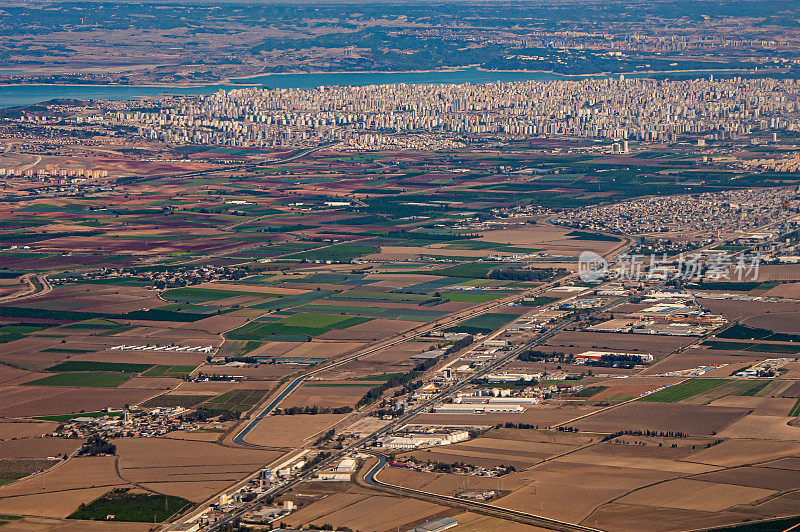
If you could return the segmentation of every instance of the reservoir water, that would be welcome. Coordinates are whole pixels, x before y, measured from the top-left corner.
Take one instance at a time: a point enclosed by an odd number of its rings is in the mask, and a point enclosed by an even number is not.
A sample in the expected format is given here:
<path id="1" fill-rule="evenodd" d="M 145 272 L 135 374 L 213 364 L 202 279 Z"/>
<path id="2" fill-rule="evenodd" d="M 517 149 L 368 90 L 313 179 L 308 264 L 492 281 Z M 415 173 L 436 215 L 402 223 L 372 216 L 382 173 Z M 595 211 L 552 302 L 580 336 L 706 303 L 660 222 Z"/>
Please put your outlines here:
<path id="1" fill-rule="evenodd" d="M 221 89 L 230 89 L 245 86 L 255 86 L 269 88 L 311 88 L 321 86 L 339 85 L 360 86 L 364 85 L 405 83 L 414 84 L 445 84 L 506 82 L 515 81 L 545 81 L 563 79 L 585 79 L 577 76 L 566 76 L 543 72 L 486 71 L 475 68 L 466 68 L 461 70 L 421 72 L 393 72 L 389 73 L 375 72 L 274 74 L 269 74 L 232 80 L 230 84 L 213 84 L 190 87 L 103 85 L 0 85 L 0 108 L 31 104 L 56 99 L 95 99 L 130 100 L 162 94 L 191 95 L 210 94 Z M 696 71 L 698 76 L 706 75 L 711 71 Z M 637 77 L 653 76 L 642 74 Z"/>

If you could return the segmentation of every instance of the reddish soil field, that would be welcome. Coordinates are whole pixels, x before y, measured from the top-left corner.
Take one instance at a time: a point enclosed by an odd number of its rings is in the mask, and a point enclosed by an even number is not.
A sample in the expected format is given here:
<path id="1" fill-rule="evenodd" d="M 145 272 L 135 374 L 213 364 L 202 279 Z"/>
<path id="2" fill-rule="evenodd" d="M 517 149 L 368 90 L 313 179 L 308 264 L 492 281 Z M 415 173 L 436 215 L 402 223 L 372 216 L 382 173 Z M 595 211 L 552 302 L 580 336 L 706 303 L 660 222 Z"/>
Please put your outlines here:
<path id="1" fill-rule="evenodd" d="M 399 320 L 375 319 L 368 322 L 341 330 L 333 329 L 317 337 L 323 339 L 338 340 L 375 341 L 390 337 L 420 326 L 420 322 L 412 322 Z"/>
<path id="2" fill-rule="evenodd" d="M 76 413 L 83 411 L 96 411 L 108 406 L 116 408 L 120 408 L 126 404 L 136 404 L 150 397 L 163 392 L 162 390 L 126 389 L 117 388 L 112 389 L 29 386 L 21 386 L 8 389 L 0 390 L 0 416 L 7 417 L 22 417 L 59 414 Z"/>
<path id="3" fill-rule="evenodd" d="M 621 430 L 679 431 L 694 435 L 704 435 L 719 431 L 747 413 L 746 409 L 661 403 L 634 402 L 574 422 L 574 426 L 583 431 L 614 432 Z"/>

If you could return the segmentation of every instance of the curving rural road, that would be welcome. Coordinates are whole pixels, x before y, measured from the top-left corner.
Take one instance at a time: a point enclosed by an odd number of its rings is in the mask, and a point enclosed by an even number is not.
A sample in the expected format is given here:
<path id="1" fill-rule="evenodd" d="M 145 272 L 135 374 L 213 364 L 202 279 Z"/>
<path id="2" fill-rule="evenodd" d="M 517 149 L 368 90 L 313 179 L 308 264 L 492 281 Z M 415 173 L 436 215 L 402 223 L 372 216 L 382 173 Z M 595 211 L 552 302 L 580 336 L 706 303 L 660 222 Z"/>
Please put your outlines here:
<path id="1" fill-rule="evenodd" d="M 541 527 L 562 532 L 600 532 L 598 529 L 540 516 L 487 503 L 438 494 L 391 484 L 379 480 L 374 477 L 389 462 L 384 455 L 372 454 L 379 461 L 365 473 L 362 480 L 366 486 L 376 488 L 402 496 L 408 496 L 430 502 L 462 508 L 466 510 L 507 520 Z"/>

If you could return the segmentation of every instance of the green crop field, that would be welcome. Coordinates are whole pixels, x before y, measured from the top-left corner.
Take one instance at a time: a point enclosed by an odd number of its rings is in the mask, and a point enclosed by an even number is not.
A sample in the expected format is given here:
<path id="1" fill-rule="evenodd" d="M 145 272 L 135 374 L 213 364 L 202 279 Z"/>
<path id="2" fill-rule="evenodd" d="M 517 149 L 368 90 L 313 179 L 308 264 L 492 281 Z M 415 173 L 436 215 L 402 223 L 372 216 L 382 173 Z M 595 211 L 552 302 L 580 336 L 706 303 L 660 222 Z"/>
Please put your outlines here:
<path id="1" fill-rule="evenodd" d="M 345 329 L 355 325 L 368 322 L 372 318 L 360 317 L 353 317 L 345 315 L 335 315 L 304 313 L 298 313 L 274 322 L 251 322 L 228 333 L 227 338 L 234 340 L 261 340 L 266 337 L 285 336 L 317 336 L 333 329 Z"/>
<path id="2" fill-rule="evenodd" d="M 434 310 L 429 310 L 431 307 L 421 307 L 418 309 L 404 309 L 377 307 L 355 306 L 344 306 L 340 307 L 332 305 L 318 305 L 303 305 L 299 310 L 315 313 L 334 313 L 341 312 L 351 316 L 360 316 L 370 318 L 377 318 L 425 322 L 437 319 L 446 313 Z"/>
<path id="3" fill-rule="evenodd" d="M 780 341 L 785 342 L 800 342 L 800 335 L 777 332 L 767 329 L 750 327 L 737 324 L 734 325 L 716 335 L 717 338 L 732 339 L 756 340 Z"/>
<path id="4" fill-rule="evenodd" d="M 329 299 L 355 300 L 376 301 L 405 302 L 413 302 L 418 303 L 428 301 L 432 299 L 430 295 L 412 293 L 390 292 L 351 291 L 331 295 Z"/>
<path id="5" fill-rule="evenodd" d="M 83 412 L 79 413 L 58 415 L 37 416 L 32 419 L 44 420 L 62 423 L 78 417 L 86 417 L 97 418 L 106 416 L 113 417 L 121 417 L 121 412 L 107 412 L 98 411 L 94 412 Z"/>
<path id="6" fill-rule="evenodd" d="M 448 332 L 464 332 L 472 334 L 487 334 L 514 320 L 520 316 L 516 314 L 489 313 L 474 317 L 469 319 L 457 325 L 446 330 Z"/>
<path id="7" fill-rule="evenodd" d="M 589 386 L 573 394 L 574 397 L 581 397 L 585 398 L 587 397 L 591 397 L 604 390 L 608 387 L 604 386 Z"/>
<path id="8" fill-rule="evenodd" d="M 222 409 L 240 412 L 245 412 L 249 410 L 256 404 L 263 399 L 269 390 L 232 390 L 212 399 L 208 402 L 210 406 L 216 409 Z"/>
<path id="9" fill-rule="evenodd" d="M 788 415 L 794 417 L 800 416 L 800 398 L 799 398 L 794 405 L 790 411 Z"/>
<path id="10" fill-rule="evenodd" d="M 482 303 L 509 296 L 514 294 L 516 292 L 510 291 L 505 292 L 499 291 L 491 291 L 473 290 L 471 291 L 450 291 L 442 293 L 442 297 L 453 302 Z"/>
<path id="11" fill-rule="evenodd" d="M 310 250 L 288 255 L 286 258 L 313 260 L 347 261 L 365 255 L 378 252 L 378 247 L 354 244 L 339 244 L 323 248 Z"/>
<path id="12" fill-rule="evenodd" d="M 257 296 L 266 299 L 281 297 L 277 295 L 268 293 L 239 291 L 235 290 L 211 289 L 192 287 L 184 287 L 165 291 L 162 295 L 165 299 L 178 302 L 185 302 L 192 303 L 199 302 L 214 301 L 241 296 Z"/>
<path id="13" fill-rule="evenodd" d="M 450 277 L 481 278 L 485 278 L 491 270 L 498 268 L 497 264 L 481 262 L 474 262 L 466 264 L 454 266 L 429 272 L 423 272 L 432 275 L 436 275 Z"/>
<path id="14" fill-rule="evenodd" d="M 573 231 L 565 235 L 568 236 L 575 240 L 602 241 L 617 242 L 621 241 L 620 238 L 612 236 L 599 233 L 588 232 L 584 231 Z"/>
<path id="15" fill-rule="evenodd" d="M 28 334 L 39 331 L 45 329 L 49 327 L 48 325 L 40 325 L 18 324 L 12 324 L 10 325 L 0 326 L 0 335 L 11 334 Z"/>
<path id="16" fill-rule="evenodd" d="M 118 363 L 108 362 L 80 361 L 67 361 L 48 368 L 46 371 L 61 372 L 109 372 L 132 373 L 140 373 L 151 368 L 153 364 Z"/>
<path id="17" fill-rule="evenodd" d="M 7 514 L 0 514 L 0 526 L 7 524 L 13 521 L 19 520 L 23 518 L 22 516 L 19 516 Z M 0 482 L 0 486 L 2 484 L 1 480 Z"/>
<path id="18" fill-rule="evenodd" d="M 553 302 L 559 299 L 555 297 L 543 296 L 536 296 L 531 298 L 527 298 L 527 300 L 524 300 L 520 303 L 524 306 L 542 306 Z"/>
<path id="19" fill-rule="evenodd" d="M 61 353 L 72 354 L 81 354 L 90 353 L 94 351 L 90 349 L 84 349 L 62 348 L 48 348 L 41 351 L 44 352 Z"/>
<path id="20" fill-rule="evenodd" d="M 692 379 L 664 389 L 639 399 L 640 401 L 651 402 L 655 402 L 672 403 L 681 401 L 723 385 L 728 383 L 731 379 Z"/>
<path id="21" fill-rule="evenodd" d="M 746 390 L 738 395 L 745 396 L 759 396 L 759 393 L 767 387 L 770 384 L 774 381 L 763 381 Z"/>
<path id="22" fill-rule="evenodd" d="M 131 378 L 132 374 L 109 372 L 78 372 L 74 373 L 59 373 L 24 383 L 24 385 L 53 386 L 80 387 L 103 387 L 110 388 L 119 386 Z"/>
<path id="23" fill-rule="evenodd" d="M 132 493 L 126 488 L 120 488 L 109 492 L 88 504 L 81 504 L 77 510 L 68 516 L 68 519 L 97 520 L 104 520 L 151 523 L 162 522 L 192 505 L 191 501 L 176 496 L 166 495 L 155 495 L 147 493 Z M 114 515 L 113 519 L 107 518 Z"/>
<path id="24" fill-rule="evenodd" d="M 303 313 L 301 312 L 280 320 L 280 323 L 287 326 L 310 327 L 333 327 L 337 324 L 350 318 L 340 315 L 321 314 Z"/>
<path id="25" fill-rule="evenodd" d="M 701 344 L 713 349 L 724 350 L 736 350 L 786 354 L 796 354 L 800 353 L 800 345 L 775 344 L 763 343 L 740 342 L 711 340 L 706 340 Z"/>

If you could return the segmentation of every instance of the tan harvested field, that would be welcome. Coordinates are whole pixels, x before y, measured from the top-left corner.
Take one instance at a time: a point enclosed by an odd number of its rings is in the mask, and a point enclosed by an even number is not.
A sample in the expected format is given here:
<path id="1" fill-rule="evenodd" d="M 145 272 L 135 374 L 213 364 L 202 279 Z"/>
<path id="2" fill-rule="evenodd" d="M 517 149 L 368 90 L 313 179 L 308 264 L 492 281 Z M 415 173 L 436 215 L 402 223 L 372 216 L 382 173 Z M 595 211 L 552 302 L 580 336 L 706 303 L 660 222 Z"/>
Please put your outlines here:
<path id="1" fill-rule="evenodd" d="M 787 371 L 782 376 L 787 378 L 794 379 L 800 379 L 800 362 L 790 362 L 783 368 Z"/>
<path id="2" fill-rule="evenodd" d="M 11 342 L 3 344 L 3 348 L 0 352 L 0 361 L 5 362 L 17 367 L 35 371 L 47 368 L 63 360 L 67 356 L 63 353 L 51 352 L 41 352 L 45 349 L 63 346 L 58 338 L 50 338 L 30 336 Z M 69 347 L 75 347 L 80 344 L 67 340 Z"/>
<path id="3" fill-rule="evenodd" d="M 707 449 L 702 450 L 688 457 L 689 461 L 727 467 L 736 466 L 744 464 L 765 462 L 795 455 L 800 453 L 800 443 L 785 441 L 746 439 L 731 439 Z"/>
<path id="4" fill-rule="evenodd" d="M 328 414 L 320 414 L 316 415 L 270 416 L 263 419 L 250 431 L 244 439 L 250 443 L 270 447 L 297 447 L 312 439 L 346 417 L 346 415 Z"/>
<path id="5" fill-rule="evenodd" d="M 420 326 L 420 322 L 415 322 L 399 320 L 394 320 L 378 318 L 371 321 L 340 330 L 334 329 L 318 336 L 319 339 L 338 340 L 369 341 L 375 341 L 384 339 L 407 331 Z"/>
<path id="6" fill-rule="evenodd" d="M 352 361 L 345 365 L 330 369 L 318 374 L 320 378 L 331 381 L 338 380 L 354 380 L 363 379 L 371 376 L 388 373 L 403 373 L 412 369 L 415 363 L 411 361 L 396 363 L 387 363 L 373 359 L 373 355 L 361 359 Z"/>
<path id="7" fill-rule="evenodd" d="M 435 479 L 442 477 L 456 477 L 456 475 L 415 471 L 386 466 L 375 476 L 381 481 L 390 484 L 428 491 L 433 491 L 427 488 Z M 448 490 L 446 494 L 452 494 L 453 490 Z M 482 479 L 474 479 L 479 482 Z"/>
<path id="8" fill-rule="evenodd" d="M 308 358 L 333 358 L 353 352 L 367 345 L 363 342 L 331 341 L 323 341 L 318 338 L 310 342 L 300 343 L 295 347 L 282 355 L 287 357 Z"/>
<path id="9" fill-rule="evenodd" d="M 727 396 L 716 399 L 707 404 L 711 406 L 731 407 L 751 409 L 754 409 L 765 399 L 761 397 L 747 396 L 727 395 Z"/>
<path id="10" fill-rule="evenodd" d="M 768 264 L 764 264 L 759 267 L 758 281 L 795 281 L 800 280 L 800 264 L 780 264 L 776 265 Z"/>
<path id="11" fill-rule="evenodd" d="M 146 532 L 152 529 L 152 525 L 148 523 L 112 522 L 69 520 L 61 520 L 49 518 L 29 517 L 21 520 L 12 522 L 4 526 L 4 532 L 78 532 L 89 531 L 132 532 Z"/>
<path id="12" fill-rule="evenodd" d="M 18 384 L 30 374 L 28 371 L 4 365 L 0 365 L 0 387 L 11 385 Z"/>
<path id="13" fill-rule="evenodd" d="M 800 283 L 783 283 L 767 291 L 762 295 L 770 297 L 778 297 L 796 299 L 800 299 Z"/>
<path id="14" fill-rule="evenodd" d="M 308 342 L 266 342 L 247 354 L 251 356 L 280 356 L 297 346 Z M 228 347 L 241 345 L 228 340 L 223 345 L 219 354 L 223 354 Z"/>
<path id="15" fill-rule="evenodd" d="M 747 319 L 743 321 L 743 324 L 750 327 L 764 328 L 778 332 L 796 333 L 800 332 L 800 306 L 795 310 L 784 312 L 772 312 Z"/>
<path id="16" fill-rule="evenodd" d="M 253 318 L 245 316 L 238 316 L 233 313 L 216 315 L 193 322 L 187 323 L 179 323 L 174 326 L 175 331 L 174 334 L 183 334 L 183 332 L 188 330 L 204 332 L 210 335 L 217 335 L 242 326 L 249 322 Z M 219 341 L 218 337 L 215 342 L 208 342 L 216 345 Z"/>
<path id="17" fill-rule="evenodd" d="M 692 435 L 705 435 L 720 431 L 725 427 L 747 414 L 747 410 L 736 408 L 712 407 L 708 406 L 660 403 L 632 402 L 611 410 L 605 411 L 570 424 L 584 431 L 613 432 L 621 430 L 679 431 Z"/>
<path id="18" fill-rule="evenodd" d="M 768 318 L 771 320 L 773 314 L 778 315 L 788 314 L 788 317 L 783 317 L 780 322 L 790 324 L 792 319 L 791 314 L 800 312 L 800 302 L 775 302 L 753 301 L 711 300 L 703 299 L 701 304 L 713 312 L 721 314 L 729 319 L 737 319 L 750 316 L 765 315 L 769 314 Z M 794 317 L 794 323 L 797 324 L 797 317 Z M 779 327 L 773 330 L 780 330 Z M 778 323 L 773 326 L 778 327 Z"/>
<path id="19" fill-rule="evenodd" d="M 701 481 L 689 479 L 677 479 L 638 490 L 619 499 L 621 503 L 715 512 L 721 511 L 736 505 L 751 503 L 775 494 L 775 490 Z"/>
<path id="20" fill-rule="evenodd" d="M 339 380 L 354 379 L 394 372 L 406 372 L 417 364 L 410 357 L 433 348 L 435 344 L 424 342 L 409 341 L 398 344 L 386 349 L 383 349 L 342 366 L 327 370 L 317 375 L 320 379 L 333 380 Z"/>
<path id="21" fill-rule="evenodd" d="M 800 382 L 789 382 L 788 385 L 780 388 L 777 387 L 773 389 L 770 395 L 776 395 L 781 397 L 796 398 L 800 395 Z"/>
<path id="22" fill-rule="evenodd" d="M 45 415 L 75 413 L 83 411 L 96 411 L 108 406 L 118 408 L 128 404 L 135 404 L 164 391 L 136 389 L 106 388 L 101 389 L 91 388 L 79 388 L 32 386 L 20 386 L 0 390 L 0 417 L 21 417 Z"/>
<path id="23" fill-rule="evenodd" d="M 623 467 L 635 469 L 654 470 L 684 475 L 689 474 L 697 474 L 715 470 L 717 466 L 712 466 L 687 462 L 658 455 L 663 448 L 653 447 L 607 444 L 597 446 L 578 451 L 556 459 L 557 462 L 615 467 Z M 676 454 L 685 456 L 688 452 L 684 450 Z"/>
<path id="24" fill-rule="evenodd" d="M 161 492 L 168 490 L 177 490 L 170 493 L 178 493 L 181 485 L 188 490 L 182 496 L 196 500 L 201 500 L 214 494 L 223 485 L 233 483 L 280 456 L 280 452 L 251 449 L 235 449 L 208 442 L 163 438 L 121 438 L 114 441 L 117 446 L 120 476 L 131 482 L 145 483 L 152 489 Z"/>
<path id="25" fill-rule="evenodd" d="M 281 402 L 280 407 L 283 408 L 309 406 L 317 406 L 323 408 L 327 407 L 332 408 L 344 406 L 354 406 L 357 401 L 372 387 L 370 386 L 319 386 L 324 383 L 314 381 L 300 387 Z M 330 383 L 333 384 L 348 384 L 346 383 Z M 381 384 L 377 382 L 373 384 Z"/>
<path id="26" fill-rule="evenodd" d="M 591 513 L 597 506 L 637 488 L 643 486 L 675 477 L 676 474 L 653 470 L 602 466 L 587 464 L 573 464 L 562 462 L 550 462 L 527 471 L 510 475 L 526 479 L 525 486 L 497 500 L 497 504 L 506 507 L 534 513 L 571 522 L 579 522 Z"/>
<path id="27" fill-rule="evenodd" d="M 126 486 L 129 484 L 117 476 L 114 466 L 115 458 L 111 456 L 101 457 L 73 458 L 61 466 L 54 468 L 43 474 L 6 486 L 0 487 L 0 513 L 64 518 L 82 503 L 87 503 L 113 488 Z"/>
<path id="28" fill-rule="evenodd" d="M 615 247 L 619 242 L 595 241 L 574 239 L 565 235 L 573 230 L 553 226 L 538 225 L 522 228 L 514 228 L 482 232 L 481 241 L 494 242 L 520 247 L 529 247 L 539 249 L 556 254 L 579 255 L 584 249 L 602 253 Z"/>
<path id="29" fill-rule="evenodd" d="M 186 440 L 206 442 L 213 442 L 218 440 L 223 434 L 222 432 L 210 431 L 172 431 L 164 438 L 171 439 Z"/>
<path id="30" fill-rule="evenodd" d="M 57 424 L 46 422 L 0 422 L 0 440 L 8 440 L 22 438 L 27 438 L 36 437 L 49 432 L 56 428 Z"/>
<path id="31" fill-rule="evenodd" d="M 694 480 L 731 484 L 780 491 L 796 490 L 800 487 L 800 473 L 792 469 L 781 469 L 774 466 L 764 467 L 746 467 L 737 468 L 708 473 L 694 477 Z"/>
<path id="32" fill-rule="evenodd" d="M 442 446 L 441 448 L 428 449 L 413 452 L 401 455 L 400 458 L 409 457 L 424 462 L 429 460 L 433 462 L 452 463 L 465 463 L 470 465 L 484 467 L 507 466 L 512 466 L 518 470 L 521 470 L 546 457 L 545 453 L 537 457 L 532 454 L 524 457 L 516 455 L 512 455 L 506 454 L 500 451 L 496 454 L 485 452 L 472 452 L 465 450 L 459 451 Z"/>
<path id="33" fill-rule="evenodd" d="M 794 457 L 785 458 L 763 463 L 762 466 L 782 469 L 786 469 L 796 471 L 800 471 L 800 457 L 796 456 L 792 456 Z"/>
<path id="34" fill-rule="evenodd" d="M 791 426 L 787 423 L 794 419 L 790 417 L 768 416 L 751 414 L 735 422 L 723 430 L 719 432 L 719 436 L 727 438 L 748 438 L 785 441 L 795 441 L 800 442 L 800 427 Z"/>
<path id="35" fill-rule="evenodd" d="M 154 308 L 164 305 L 163 301 L 159 299 L 157 293 L 142 287 L 90 284 L 75 284 L 55 287 L 50 293 L 20 302 L 18 306 L 56 310 L 86 310 L 90 308 L 92 312 L 97 312 L 98 307 L 106 305 L 113 305 L 119 308 L 116 312 L 127 312 L 144 308 Z"/>
<path id="36" fill-rule="evenodd" d="M 169 390 L 176 387 L 181 381 L 177 378 L 159 377 L 135 377 L 120 385 L 117 389 L 136 389 L 159 390 Z"/>
<path id="37" fill-rule="evenodd" d="M 141 485 L 145 488 L 152 491 L 168 495 L 179 496 L 195 502 L 199 502 L 209 498 L 229 487 L 233 483 L 229 480 L 222 480 L 218 481 L 206 479 L 201 481 L 181 480 L 173 482 L 142 482 Z"/>
<path id="38" fill-rule="evenodd" d="M 613 502 L 605 504 L 593 512 L 582 524 L 604 530 L 616 530 L 644 532 L 672 532 L 685 529 L 703 529 L 751 520 L 753 515 L 729 512 L 706 512 L 695 510 L 626 504 Z"/>
<path id="39" fill-rule="evenodd" d="M 452 450 L 452 454 L 456 454 L 461 450 L 474 453 L 505 454 L 523 457 L 530 456 L 535 457 L 543 455 L 548 456 L 562 453 L 575 448 L 577 444 L 560 443 L 545 441 L 520 441 L 487 437 L 481 437 L 470 441 L 450 445 L 442 448 L 448 451 Z"/>
<path id="40" fill-rule="evenodd" d="M 34 493 L 9 496 L 3 495 L 4 490 L 0 489 L 0 512 L 5 514 L 39 516 L 57 518 L 65 518 L 79 507 L 82 502 L 86 504 L 115 488 L 130 487 L 127 483 L 96 484 L 102 487 L 77 488 L 73 487 L 53 490 L 44 487 L 38 492 L 33 488 Z M 61 486 L 56 479 L 55 485 Z M 42 477 L 35 477 L 41 481 Z"/>
<path id="41" fill-rule="evenodd" d="M 761 403 L 758 404 L 754 410 L 753 414 L 757 415 L 774 416 L 783 417 L 787 416 L 792 409 L 796 401 L 794 398 L 768 397 L 764 397 Z"/>
<path id="42" fill-rule="evenodd" d="M 0 441 L 0 457 L 7 459 L 42 459 L 52 456 L 69 454 L 81 447 L 83 440 L 62 438 L 48 438 L 33 437 L 22 439 Z M 51 429 L 55 429 L 58 425 L 54 423 L 50 423 Z"/>
<path id="43" fill-rule="evenodd" d="M 533 526 L 472 513 L 462 513 L 451 516 L 459 523 L 458 532 L 491 532 L 495 531 L 508 532 L 544 532 L 547 530 L 542 528 Z"/>
<path id="44" fill-rule="evenodd" d="M 751 505 L 745 505 L 734 509 L 764 518 L 772 518 L 778 516 L 797 515 L 800 511 L 800 492 L 795 491 L 776 496 L 765 501 L 759 501 Z"/>
<path id="45" fill-rule="evenodd" d="M 667 384 L 674 384 L 680 381 L 680 378 L 658 377 L 640 377 L 636 376 L 624 380 L 614 379 L 601 380 L 591 383 L 592 386 L 605 386 L 607 388 L 591 396 L 588 400 L 602 400 L 610 398 L 637 397 L 642 394 L 656 389 Z"/>
<path id="46" fill-rule="evenodd" d="M 484 434 L 487 438 L 499 440 L 508 440 L 520 442 L 532 442 L 580 446 L 589 443 L 595 439 L 594 435 L 583 434 L 575 432 L 539 429 L 541 430 L 503 428 L 497 429 L 493 428 Z"/>
<path id="47" fill-rule="evenodd" d="M 304 524 L 337 523 L 341 526 L 347 526 L 355 530 L 394 530 L 398 528 L 404 530 L 440 515 L 445 515 L 450 512 L 448 508 L 422 501 L 378 495 L 349 493 L 333 494 L 288 516 L 283 520 L 292 526 L 299 526 Z"/>

